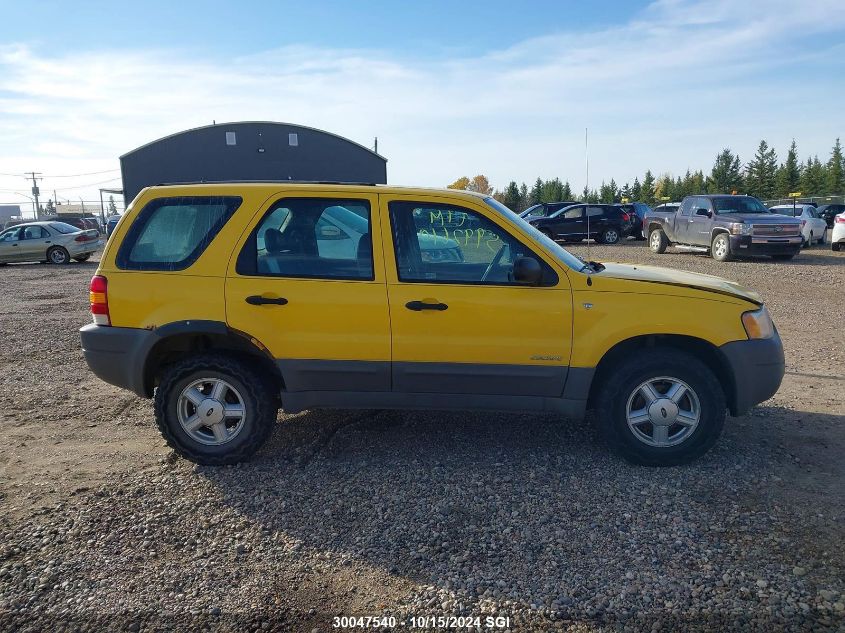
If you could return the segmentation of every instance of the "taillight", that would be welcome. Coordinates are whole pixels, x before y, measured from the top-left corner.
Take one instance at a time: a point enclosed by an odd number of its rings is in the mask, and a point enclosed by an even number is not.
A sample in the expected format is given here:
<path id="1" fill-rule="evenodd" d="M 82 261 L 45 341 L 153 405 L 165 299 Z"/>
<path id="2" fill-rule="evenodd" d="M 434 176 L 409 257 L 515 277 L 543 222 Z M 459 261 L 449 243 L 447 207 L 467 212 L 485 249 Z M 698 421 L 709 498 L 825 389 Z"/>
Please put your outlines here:
<path id="1" fill-rule="evenodd" d="M 627 222 L 628 221 L 630 220 L 630 217 L 628 213 L 623 213 L 623 221 Z"/>
<path id="2" fill-rule="evenodd" d="M 90 309 L 94 323 L 98 325 L 110 326 L 110 320 L 107 295 L 107 280 L 106 276 L 96 275 L 91 279 L 89 290 Z"/>
<path id="3" fill-rule="evenodd" d="M 845 215 L 839 215 L 835 217 L 835 223 L 845 224 Z"/>

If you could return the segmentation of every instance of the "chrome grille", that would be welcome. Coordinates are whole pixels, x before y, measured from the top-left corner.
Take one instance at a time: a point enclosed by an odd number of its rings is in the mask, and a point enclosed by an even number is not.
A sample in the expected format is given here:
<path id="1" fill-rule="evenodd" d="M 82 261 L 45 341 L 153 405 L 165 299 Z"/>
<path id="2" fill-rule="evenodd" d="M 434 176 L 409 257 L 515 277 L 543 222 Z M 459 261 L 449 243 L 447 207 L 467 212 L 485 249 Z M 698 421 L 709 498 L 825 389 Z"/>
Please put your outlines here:
<path id="1" fill-rule="evenodd" d="M 785 237 L 800 235 L 800 226 L 796 224 L 753 224 L 753 234 L 757 236 Z"/>

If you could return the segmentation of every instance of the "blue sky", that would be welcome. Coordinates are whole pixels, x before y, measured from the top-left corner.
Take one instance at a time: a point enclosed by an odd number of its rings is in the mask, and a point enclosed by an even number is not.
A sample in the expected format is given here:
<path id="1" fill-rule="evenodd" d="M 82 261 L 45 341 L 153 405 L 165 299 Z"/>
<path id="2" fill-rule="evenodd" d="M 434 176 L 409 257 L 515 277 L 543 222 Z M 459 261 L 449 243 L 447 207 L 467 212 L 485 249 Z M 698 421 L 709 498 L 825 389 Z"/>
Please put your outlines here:
<path id="1" fill-rule="evenodd" d="M 117 156 L 155 138 L 215 121 L 279 120 L 323 128 L 369 146 L 378 135 L 380 152 L 387 156 L 389 182 L 442 187 L 461 175 L 486 174 L 499 189 L 509 182 L 560 176 L 579 190 L 584 184 L 584 127 L 590 127 L 590 185 L 615 177 L 620 185 L 649 169 L 680 175 L 688 169 L 709 169 L 718 150 L 728 145 L 747 160 L 764 137 L 783 155 L 794 136 L 802 158 L 817 153 L 824 161 L 836 136 L 845 136 L 845 2 L 829 0 L 784 1 L 666 0 L 655 2 L 312 2 L 308 3 L 204 2 L 38 2 L 29 4 L 0 0 L 0 202 L 24 199 L 13 192 L 27 190 L 18 173 L 35 168 L 46 175 L 43 188 L 70 199 L 96 196 L 96 186 L 116 186 Z"/>

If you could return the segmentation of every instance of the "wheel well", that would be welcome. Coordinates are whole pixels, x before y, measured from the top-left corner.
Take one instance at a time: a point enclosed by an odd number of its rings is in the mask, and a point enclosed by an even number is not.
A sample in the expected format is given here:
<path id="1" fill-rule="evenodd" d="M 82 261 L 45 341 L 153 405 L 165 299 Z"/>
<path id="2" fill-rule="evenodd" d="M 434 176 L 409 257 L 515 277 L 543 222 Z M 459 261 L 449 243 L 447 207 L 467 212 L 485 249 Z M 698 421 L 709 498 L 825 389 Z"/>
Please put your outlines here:
<path id="1" fill-rule="evenodd" d="M 588 398 L 588 407 L 593 409 L 595 396 L 603 382 L 621 361 L 633 354 L 653 349 L 673 349 L 685 352 L 697 358 L 710 368 L 721 384 L 730 410 L 734 413 L 736 406 L 736 392 L 733 372 L 727 360 L 716 346 L 704 340 L 688 336 L 655 334 L 636 337 L 618 343 L 604 354 L 598 365 L 592 381 Z"/>
<path id="2" fill-rule="evenodd" d="M 166 368 L 187 354 L 215 351 L 234 357 L 261 367 L 263 375 L 271 381 L 272 388 L 277 392 L 283 389 L 284 385 L 280 370 L 269 355 L 246 337 L 233 333 L 226 334 L 205 332 L 176 334 L 163 339 L 155 344 L 147 355 L 144 368 L 144 387 L 148 395 L 152 395 L 153 388 L 159 383 Z"/>
<path id="3" fill-rule="evenodd" d="M 724 228 L 720 227 L 718 228 L 714 228 L 711 232 L 711 242 L 717 235 L 722 234 L 729 234 L 729 231 Z"/>

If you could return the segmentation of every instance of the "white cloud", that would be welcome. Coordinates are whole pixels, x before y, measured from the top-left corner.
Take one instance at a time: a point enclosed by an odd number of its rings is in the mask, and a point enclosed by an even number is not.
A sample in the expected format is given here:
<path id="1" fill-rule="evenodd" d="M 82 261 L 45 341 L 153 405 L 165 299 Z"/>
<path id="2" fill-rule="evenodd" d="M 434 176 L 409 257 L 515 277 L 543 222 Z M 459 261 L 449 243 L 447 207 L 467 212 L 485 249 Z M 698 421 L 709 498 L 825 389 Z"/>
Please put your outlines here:
<path id="1" fill-rule="evenodd" d="M 632 180 L 647 168 L 680 173 L 689 168 L 708 169 L 717 151 L 727 144 L 748 158 L 761 137 L 783 150 L 794 135 L 802 153 L 825 153 L 844 125 L 839 103 L 844 101 L 842 52 L 823 33 L 843 34 L 845 3 L 831 1 L 744 3 L 717 0 L 700 2 L 665 0 L 653 3 L 631 22 L 592 32 L 557 31 L 486 54 L 443 61 L 397 58 L 378 50 L 332 50 L 293 46 L 225 61 L 197 60 L 177 51 L 127 49 L 48 55 L 22 44 L 0 48 L 0 173 L 37 169 L 47 174 L 81 173 L 117 168 L 117 156 L 155 138 L 217 120 L 280 120 L 323 128 L 369 146 L 378 134 L 380 151 L 389 158 L 388 177 L 394 183 L 442 186 L 463 174 L 485 173 L 501 188 L 511 179 L 560 176 L 579 188 L 584 184 L 583 129 L 590 126 L 591 181 L 595 186 L 602 179 Z M 44 181 L 48 189 L 84 185 L 90 178 Z M 9 197 L 1 190 L 26 185 L 3 176 L 0 180 L 0 201 Z M 76 195 L 96 195 L 94 188 L 68 191 Z"/>

